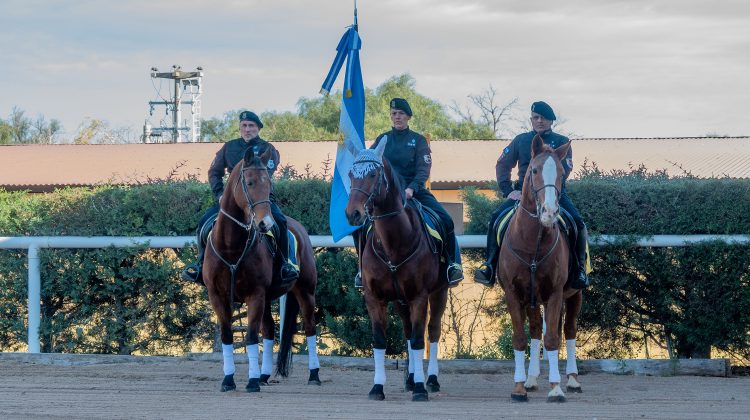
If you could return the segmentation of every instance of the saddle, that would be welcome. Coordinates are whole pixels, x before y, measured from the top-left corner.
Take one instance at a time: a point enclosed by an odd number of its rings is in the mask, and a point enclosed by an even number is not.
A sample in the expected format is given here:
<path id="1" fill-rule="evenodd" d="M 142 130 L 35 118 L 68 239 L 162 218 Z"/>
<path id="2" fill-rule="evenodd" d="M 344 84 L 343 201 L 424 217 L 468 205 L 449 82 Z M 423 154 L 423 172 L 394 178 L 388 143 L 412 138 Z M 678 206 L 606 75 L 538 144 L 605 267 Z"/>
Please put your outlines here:
<path id="1" fill-rule="evenodd" d="M 433 209 L 425 206 L 415 198 L 411 198 L 406 205 L 415 209 L 427 234 L 433 252 L 440 252 L 442 255 L 444 240 L 447 234 L 439 216 Z"/>
<path id="2" fill-rule="evenodd" d="M 205 249 L 212 230 L 218 216 L 218 212 L 209 217 L 200 228 L 198 232 L 198 241 L 199 239 L 201 249 Z M 288 258 L 289 262 L 299 271 L 299 263 L 297 259 L 297 253 L 298 243 L 297 239 L 289 229 L 287 229 L 287 234 L 289 247 Z M 276 238 L 279 234 L 279 230 L 278 225 L 274 224 L 273 228 L 267 232 L 263 236 L 271 254 L 275 257 L 277 247 Z M 278 259 L 275 259 L 274 264 L 276 269 L 280 267 Z M 278 270 L 274 270 L 276 273 Z"/>
<path id="3" fill-rule="evenodd" d="M 577 248 L 576 244 L 578 236 L 578 231 L 577 226 L 573 218 L 565 209 L 561 207 L 558 217 L 558 223 L 569 249 L 571 255 L 575 257 L 577 253 Z M 499 250 L 502 245 L 503 240 L 506 233 L 509 222 L 517 210 L 518 204 L 515 206 L 504 210 L 496 219 L 493 229 Z M 590 260 L 589 248 L 587 243 L 586 248 L 586 272 L 588 273 L 592 271 Z M 569 271 L 574 276 L 576 268 L 574 263 L 575 258 L 570 258 Z"/>

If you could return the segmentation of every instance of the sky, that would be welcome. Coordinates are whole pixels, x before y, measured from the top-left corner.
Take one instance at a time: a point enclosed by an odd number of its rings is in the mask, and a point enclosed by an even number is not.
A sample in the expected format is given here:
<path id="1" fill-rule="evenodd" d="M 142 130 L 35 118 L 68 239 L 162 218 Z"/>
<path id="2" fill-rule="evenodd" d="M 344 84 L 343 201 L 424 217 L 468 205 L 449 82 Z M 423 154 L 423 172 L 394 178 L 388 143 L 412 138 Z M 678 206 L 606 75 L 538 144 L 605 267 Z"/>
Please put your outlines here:
<path id="1" fill-rule="evenodd" d="M 468 105 L 467 96 L 495 87 L 499 104 L 518 98 L 518 117 L 527 118 L 531 102 L 543 99 L 554 108 L 566 131 L 578 137 L 673 137 L 715 135 L 750 136 L 750 0 L 569 0 L 556 2 L 537 0 L 358 0 L 362 71 L 365 85 L 373 89 L 394 75 L 408 73 L 415 78 L 417 91 L 444 104 Z M 220 117 L 229 110 L 295 111 L 300 97 L 315 98 L 334 57 L 336 44 L 353 19 L 353 0 L 0 0 L 0 118 L 7 119 L 14 106 L 25 111 L 26 116 L 60 120 L 69 138 L 86 118 L 104 120 L 112 129 L 129 129 L 138 134 L 149 114 L 148 101 L 158 100 L 159 81 L 151 82 L 150 67 L 169 72 L 175 63 L 187 70 L 203 67 L 202 118 Z M 156 125 L 165 113 L 159 107 L 150 121 Z M 168 96 L 167 80 L 161 84 L 161 96 Z M 334 88 L 342 87 L 343 70 Z"/>

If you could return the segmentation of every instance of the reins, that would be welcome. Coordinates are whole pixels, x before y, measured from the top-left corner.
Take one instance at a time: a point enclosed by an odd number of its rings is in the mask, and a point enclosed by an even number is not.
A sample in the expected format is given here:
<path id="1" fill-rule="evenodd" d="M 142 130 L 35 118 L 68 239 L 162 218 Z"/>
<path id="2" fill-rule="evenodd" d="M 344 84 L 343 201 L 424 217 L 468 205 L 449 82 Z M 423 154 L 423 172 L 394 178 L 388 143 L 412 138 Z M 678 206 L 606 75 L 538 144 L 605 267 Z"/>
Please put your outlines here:
<path id="1" fill-rule="evenodd" d="M 260 167 L 246 167 L 243 161 L 239 176 L 232 190 L 236 190 L 237 184 L 241 184 L 243 193 L 251 212 L 250 218 L 250 222 L 244 223 L 231 215 L 221 207 L 219 212 L 224 215 L 236 224 L 244 229 L 248 235 L 242 252 L 234 264 L 231 263 L 222 256 L 216 248 L 212 240 L 213 234 L 209 236 L 208 241 L 212 252 L 230 269 L 230 305 L 234 303 L 235 298 L 236 284 L 236 275 L 237 269 L 249 250 L 255 245 L 258 235 L 258 231 L 254 223 L 255 213 L 254 209 L 257 205 L 265 203 L 271 203 L 270 199 L 253 202 L 248 190 L 246 182 L 244 182 L 244 171 L 249 170 L 267 170 L 266 168 Z"/>
<path id="2" fill-rule="evenodd" d="M 546 254 L 541 259 L 537 259 L 541 248 L 541 241 L 543 233 L 543 226 L 539 218 L 541 211 L 541 204 L 538 197 L 539 192 L 548 187 L 553 187 L 556 194 L 556 200 L 559 202 L 560 191 L 555 184 L 545 184 L 539 188 L 534 188 L 533 177 L 530 173 L 529 180 L 531 189 L 536 207 L 536 213 L 533 213 L 528 210 L 519 202 L 519 207 L 531 218 L 537 221 L 538 231 L 535 251 L 532 259 L 528 262 L 520 256 L 513 248 L 510 242 L 510 235 L 506 240 L 508 243 L 508 248 L 512 255 L 528 267 L 530 271 L 530 301 L 532 309 L 536 307 L 536 292 L 535 294 L 536 273 L 540 264 L 550 256 L 557 246 L 559 241 L 560 233 L 559 226 L 555 225 L 556 234 L 554 243 Z M 513 218 L 517 217 L 514 214 Z"/>

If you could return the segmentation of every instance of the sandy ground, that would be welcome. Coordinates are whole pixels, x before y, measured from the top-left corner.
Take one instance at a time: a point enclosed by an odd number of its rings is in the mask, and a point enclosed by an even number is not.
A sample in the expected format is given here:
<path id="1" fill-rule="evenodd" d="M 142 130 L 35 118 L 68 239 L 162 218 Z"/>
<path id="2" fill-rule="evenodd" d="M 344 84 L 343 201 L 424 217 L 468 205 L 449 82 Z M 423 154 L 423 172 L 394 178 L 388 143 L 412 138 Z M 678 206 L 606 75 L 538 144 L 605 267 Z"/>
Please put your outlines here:
<path id="1" fill-rule="evenodd" d="M 584 392 L 580 394 L 568 393 L 567 403 L 546 403 L 546 390 L 530 394 L 528 403 L 511 402 L 512 377 L 511 373 L 440 373 L 441 392 L 431 393 L 429 403 L 411 402 L 411 394 L 403 392 L 401 371 L 387 370 L 386 400 L 381 402 L 369 401 L 367 395 L 372 383 L 372 372 L 360 369 L 325 366 L 321 367 L 322 386 L 308 386 L 305 357 L 297 358 L 291 377 L 274 380 L 259 393 L 249 394 L 244 391 L 248 364 L 238 364 L 236 376 L 238 392 L 219 393 L 223 367 L 218 360 L 196 360 L 192 358 L 98 356 L 78 359 L 69 355 L 63 360 L 0 356 L 0 419 L 57 418 L 63 419 L 158 418 L 202 419 L 255 418 L 409 419 L 565 418 L 609 419 L 618 418 L 677 419 L 746 418 L 750 415 L 749 376 L 726 378 L 682 376 L 665 377 L 616 375 L 604 373 L 592 373 L 580 376 Z"/>

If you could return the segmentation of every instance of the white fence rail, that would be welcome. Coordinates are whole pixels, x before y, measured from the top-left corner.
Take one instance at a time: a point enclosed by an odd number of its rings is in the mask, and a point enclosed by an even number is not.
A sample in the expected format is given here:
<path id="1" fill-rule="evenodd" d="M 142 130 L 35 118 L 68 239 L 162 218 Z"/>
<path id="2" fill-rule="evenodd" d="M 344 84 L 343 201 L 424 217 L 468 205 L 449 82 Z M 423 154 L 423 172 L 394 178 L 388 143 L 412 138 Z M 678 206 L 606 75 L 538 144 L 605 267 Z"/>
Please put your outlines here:
<path id="1" fill-rule="evenodd" d="M 53 237 L 49 236 L 25 237 L 0 237 L 0 249 L 28 249 L 28 353 L 40 353 L 39 333 L 41 306 L 41 285 L 39 255 L 40 248 L 85 248 L 130 247 L 145 246 L 151 248 L 178 248 L 194 245 L 196 239 L 192 236 L 178 236 L 156 237 L 152 236 L 132 237 L 79 237 L 75 236 Z M 639 238 L 637 246 L 656 247 L 674 247 L 687 246 L 706 241 L 721 241 L 731 244 L 750 244 L 750 235 L 656 235 Z M 352 237 L 347 237 L 338 242 L 334 242 L 331 236 L 310 236 L 313 247 L 353 247 Z M 461 248 L 484 248 L 486 243 L 486 235 L 463 235 L 458 237 L 458 242 Z M 590 237 L 591 244 L 605 246 L 615 244 L 629 237 L 610 234 Z"/>

